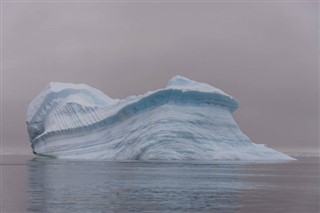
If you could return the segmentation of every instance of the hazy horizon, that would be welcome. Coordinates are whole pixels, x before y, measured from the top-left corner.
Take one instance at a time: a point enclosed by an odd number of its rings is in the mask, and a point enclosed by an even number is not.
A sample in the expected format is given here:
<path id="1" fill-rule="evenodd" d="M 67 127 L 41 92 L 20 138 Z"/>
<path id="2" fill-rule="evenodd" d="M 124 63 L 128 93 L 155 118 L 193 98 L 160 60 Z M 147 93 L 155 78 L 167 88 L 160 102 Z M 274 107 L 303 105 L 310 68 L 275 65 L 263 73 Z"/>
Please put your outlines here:
<path id="1" fill-rule="evenodd" d="M 181 75 L 196 81 L 208 83 L 224 91 L 239 100 L 240 108 L 234 113 L 234 117 L 243 132 L 255 142 L 283 151 L 319 151 L 319 2 L 149 2 L 21 2 L 2 2 L 2 86 L 2 153 L 32 153 L 25 123 L 27 106 L 50 81 L 77 83 L 84 83 L 101 90 L 112 98 L 125 98 L 126 96 L 143 94 L 150 90 L 162 89 L 172 76 Z"/>

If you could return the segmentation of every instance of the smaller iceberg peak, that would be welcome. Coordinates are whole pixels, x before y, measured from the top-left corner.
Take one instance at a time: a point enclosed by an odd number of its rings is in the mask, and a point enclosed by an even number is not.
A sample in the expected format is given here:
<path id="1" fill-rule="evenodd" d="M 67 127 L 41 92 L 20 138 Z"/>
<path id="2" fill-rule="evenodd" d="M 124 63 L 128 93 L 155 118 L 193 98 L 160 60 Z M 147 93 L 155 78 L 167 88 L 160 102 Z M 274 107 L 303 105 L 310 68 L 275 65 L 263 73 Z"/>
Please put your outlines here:
<path id="1" fill-rule="evenodd" d="M 83 84 L 64 83 L 60 82 L 50 82 L 47 86 L 46 88 L 49 90 L 51 90 L 53 92 L 57 92 L 61 91 L 65 89 L 83 89 L 88 87 L 87 85 Z"/>
<path id="2" fill-rule="evenodd" d="M 64 83 L 60 82 L 50 82 L 47 86 L 45 90 L 43 92 L 47 95 L 51 93 L 52 94 L 62 93 L 66 95 L 64 96 L 69 96 L 80 93 L 91 98 L 94 104 L 106 104 L 112 102 L 117 102 L 117 99 L 113 99 L 111 98 L 101 91 L 85 84 Z"/>
<path id="3" fill-rule="evenodd" d="M 101 91 L 85 84 L 64 83 L 60 82 L 50 82 L 44 91 L 48 93 L 56 93 L 66 91 L 70 91 L 69 93 L 73 93 L 71 91 L 84 91 L 88 93 L 87 95 L 92 96 L 97 96 L 98 98 L 99 99 L 94 98 L 100 103 L 104 103 L 107 101 L 109 102 L 113 100 L 112 98 L 111 98 Z"/>
<path id="4" fill-rule="evenodd" d="M 27 122 L 31 122 L 35 118 L 37 114 L 41 114 L 42 111 L 48 113 L 47 111 L 53 109 L 62 104 L 75 103 L 85 106 L 104 106 L 116 104 L 120 100 L 111 98 L 104 93 L 99 90 L 85 84 L 62 83 L 60 82 L 50 82 L 45 88 L 31 103 L 28 108 L 27 113 Z"/>

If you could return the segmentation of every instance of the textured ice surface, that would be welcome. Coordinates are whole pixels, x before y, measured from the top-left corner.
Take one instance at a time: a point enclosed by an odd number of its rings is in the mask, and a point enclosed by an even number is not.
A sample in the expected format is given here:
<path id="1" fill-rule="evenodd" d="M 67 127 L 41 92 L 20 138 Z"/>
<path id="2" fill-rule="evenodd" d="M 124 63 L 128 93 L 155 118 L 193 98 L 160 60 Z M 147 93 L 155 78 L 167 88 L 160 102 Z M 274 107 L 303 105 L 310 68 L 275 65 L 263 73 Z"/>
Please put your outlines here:
<path id="1" fill-rule="evenodd" d="M 112 99 L 99 90 L 83 84 L 51 83 L 33 100 L 28 109 L 27 116 L 27 123 L 28 131 L 33 150 L 38 154 L 53 156 L 59 158 L 82 159 L 116 159 L 121 160 L 144 159 L 163 160 L 170 159 L 184 160 L 188 159 L 209 160 L 289 160 L 293 158 L 264 146 L 254 143 L 240 130 L 231 113 L 238 108 L 238 101 L 222 91 L 207 84 L 196 82 L 180 76 L 176 76 L 170 80 L 165 88 L 154 91 L 138 96 L 130 96 L 124 100 Z"/>

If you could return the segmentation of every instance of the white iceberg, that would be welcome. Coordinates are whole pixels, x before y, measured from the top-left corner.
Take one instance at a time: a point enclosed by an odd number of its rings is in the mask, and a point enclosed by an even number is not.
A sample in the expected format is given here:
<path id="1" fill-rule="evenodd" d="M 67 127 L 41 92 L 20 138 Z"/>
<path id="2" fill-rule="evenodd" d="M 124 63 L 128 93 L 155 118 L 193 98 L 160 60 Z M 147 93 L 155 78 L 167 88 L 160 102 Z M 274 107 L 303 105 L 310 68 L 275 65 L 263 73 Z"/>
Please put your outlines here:
<path id="1" fill-rule="evenodd" d="M 232 112 L 238 108 L 237 100 L 224 92 L 205 83 L 199 83 L 180 76 L 176 76 L 170 80 L 165 88 L 154 91 L 138 96 L 131 96 L 122 100 L 110 98 L 102 92 L 84 84 L 56 83 L 50 83 L 32 102 L 29 106 L 27 114 L 27 124 L 29 136 L 35 154 L 52 156 L 57 158 L 80 159 L 155 160 L 293 160 L 291 157 L 260 144 L 253 143 L 239 128 L 232 116 Z"/>

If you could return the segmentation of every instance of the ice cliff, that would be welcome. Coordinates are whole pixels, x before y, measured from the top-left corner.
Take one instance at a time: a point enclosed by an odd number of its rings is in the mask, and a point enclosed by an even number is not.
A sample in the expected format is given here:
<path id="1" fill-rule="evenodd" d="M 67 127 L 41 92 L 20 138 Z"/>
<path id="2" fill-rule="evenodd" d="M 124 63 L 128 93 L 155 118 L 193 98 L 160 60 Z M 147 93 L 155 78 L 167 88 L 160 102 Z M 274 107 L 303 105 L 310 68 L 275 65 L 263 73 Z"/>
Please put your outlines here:
<path id="1" fill-rule="evenodd" d="M 201 160 L 289 160 L 293 158 L 262 145 L 253 143 L 239 128 L 231 114 L 239 107 L 236 99 L 216 88 L 204 83 L 196 82 L 180 76 L 176 76 L 170 80 L 165 88 L 154 91 L 138 96 L 130 96 L 124 100 L 112 99 L 100 91 L 84 84 L 56 83 L 50 83 L 30 104 L 27 113 L 27 128 L 34 153 L 60 158 L 79 159 L 106 159 L 129 160 L 135 159 L 170 160 L 175 159 L 192 160 L 196 159 Z"/>

